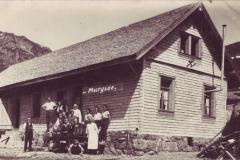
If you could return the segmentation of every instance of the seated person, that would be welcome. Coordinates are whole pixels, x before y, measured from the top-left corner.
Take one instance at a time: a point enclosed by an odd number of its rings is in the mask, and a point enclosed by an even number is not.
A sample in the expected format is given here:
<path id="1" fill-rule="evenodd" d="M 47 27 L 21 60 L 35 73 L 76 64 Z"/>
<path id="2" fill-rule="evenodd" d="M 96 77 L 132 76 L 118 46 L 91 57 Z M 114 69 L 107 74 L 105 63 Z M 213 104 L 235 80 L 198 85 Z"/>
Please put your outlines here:
<path id="1" fill-rule="evenodd" d="M 74 139 L 78 139 L 82 136 L 84 136 L 85 132 L 85 128 L 84 124 L 78 122 L 78 118 L 75 118 L 74 121 L 72 128 L 72 134 Z"/>
<path id="2" fill-rule="evenodd" d="M 68 142 L 66 143 L 69 144 L 70 138 L 69 140 L 70 136 L 69 138 L 71 129 L 72 128 L 70 123 L 69 122 L 67 118 L 65 118 L 63 124 L 62 123 L 61 134 L 61 140 Z"/>
<path id="3" fill-rule="evenodd" d="M 75 111 L 71 110 L 68 116 L 69 123 L 72 125 L 74 124 L 74 119 L 77 117 L 74 116 L 74 112 Z"/>
<path id="4" fill-rule="evenodd" d="M 45 132 L 47 133 L 45 133 L 43 138 L 44 140 L 44 145 L 47 146 L 49 144 L 50 140 L 54 139 L 53 138 L 53 136 L 54 132 L 53 134 L 54 131 L 52 122 L 50 122 L 49 125 L 49 130 Z"/>
<path id="5" fill-rule="evenodd" d="M 60 120 L 58 121 L 54 124 L 54 128 L 52 129 L 54 129 L 53 136 L 53 142 L 55 147 L 56 147 L 60 144 L 59 143 L 61 136 L 62 124 L 62 122 L 63 124 L 62 119 L 58 119 Z"/>
<path id="6" fill-rule="evenodd" d="M 76 155 L 82 155 L 84 151 L 83 147 L 82 147 L 77 139 L 74 139 L 74 143 L 72 144 L 68 147 L 68 151 L 69 155 L 75 154 Z"/>
<path id="7" fill-rule="evenodd" d="M 53 127 L 54 127 L 55 131 L 59 126 L 60 124 L 60 120 L 62 123 L 63 119 L 63 114 L 61 113 L 59 113 L 58 117 Z"/>

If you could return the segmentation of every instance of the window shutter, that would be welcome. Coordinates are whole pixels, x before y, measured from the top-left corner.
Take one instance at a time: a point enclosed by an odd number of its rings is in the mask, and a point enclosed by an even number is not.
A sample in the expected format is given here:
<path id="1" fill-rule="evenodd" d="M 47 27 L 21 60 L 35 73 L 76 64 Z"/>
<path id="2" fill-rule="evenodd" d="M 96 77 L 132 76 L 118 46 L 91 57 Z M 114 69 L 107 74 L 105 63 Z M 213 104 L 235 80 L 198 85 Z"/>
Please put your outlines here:
<path id="1" fill-rule="evenodd" d="M 199 39 L 196 45 L 196 49 L 195 47 L 196 51 L 196 55 L 198 58 L 202 58 L 202 41 L 203 40 Z"/>
<path id="2" fill-rule="evenodd" d="M 212 117 L 216 117 L 216 93 L 214 92 L 212 92 L 211 100 L 211 104 L 212 108 L 211 107 L 212 111 L 211 117 L 212 115 Z"/>
<path id="3" fill-rule="evenodd" d="M 200 107 L 201 107 L 201 112 L 203 116 L 204 114 L 205 100 L 205 87 L 203 84 L 202 91 L 202 99 Z"/>
<path id="4" fill-rule="evenodd" d="M 161 106 L 161 76 L 159 76 L 159 81 L 158 94 L 158 110 L 162 109 L 160 108 Z"/>
<path id="5" fill-rule="evenodd" d="M 191 55 L 191 36 L 188 36 L 187 41 L 186 39 L 185 49 L 185 53 L 189 55 Z"/>
<path id="6" fill-rule="evenodd" d="M 175 92 L 174 94 L 175 91 L 174 90 L 175 86 L 174 88 L 175 84 L 175 80 L 173 79 L 172 78 L 172 82 L 170 86 L 169 99 L 169 109 L 170 111 L 174 111 L 174 96 Z"/>

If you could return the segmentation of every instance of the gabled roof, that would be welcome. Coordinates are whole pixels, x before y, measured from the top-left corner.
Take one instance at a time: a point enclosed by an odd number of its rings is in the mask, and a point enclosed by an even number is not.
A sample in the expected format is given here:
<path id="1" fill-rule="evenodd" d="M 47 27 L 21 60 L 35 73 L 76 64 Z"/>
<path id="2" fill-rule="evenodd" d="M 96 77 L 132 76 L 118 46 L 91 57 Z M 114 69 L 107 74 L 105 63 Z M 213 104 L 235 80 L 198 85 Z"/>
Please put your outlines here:
<path id="1" fill-rule="evenodd" d="M 112 61 L 126 58 L 134 60 L 138 59 L 146 53 L 154 43 L 162 39 L 198 8 L 203 5 L 200 3 L 194 3 L 170 11 L 159 15 L 152 18 L 135 23 L 110 32 L 70 46 L 36 58 L 20 63 L 11 66 L 5 70 L 0 75 L 0 89 L 30 82 L 33 82 L 43 78 L 44 80 L 51 79 L 60 74 L 65 74 L 70 73 L 73 71 L 79 70 L 99 64 L 112 62 Z"/>

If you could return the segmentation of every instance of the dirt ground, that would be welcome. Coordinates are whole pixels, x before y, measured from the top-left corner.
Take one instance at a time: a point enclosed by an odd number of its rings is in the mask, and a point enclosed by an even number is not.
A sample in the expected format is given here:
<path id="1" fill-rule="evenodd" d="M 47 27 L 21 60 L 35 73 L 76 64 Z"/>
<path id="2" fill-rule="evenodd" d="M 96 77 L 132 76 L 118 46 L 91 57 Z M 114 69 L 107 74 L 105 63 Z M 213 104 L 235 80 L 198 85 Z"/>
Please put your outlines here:
<path id="1" fill-rule="evenodd" d="M 25 154 L 22 150 L 16 149 L 12 149 L 0 148 L 0 160 L 82 160 L 80 159 L 89 160 L 139 160 L 195 160 L 199 159 L 195 157 L 196 153 L 197 152 L 162 152 L 157 155 L 132 156 L 122 155 L 118 156 L 108 155 L 88 155 L 86 154 L 82 156 L 75 155 L 69 156 L 68 154 L 60 153 L 55 153 L 43 151 L 39 151 L 25 152 Z"/>

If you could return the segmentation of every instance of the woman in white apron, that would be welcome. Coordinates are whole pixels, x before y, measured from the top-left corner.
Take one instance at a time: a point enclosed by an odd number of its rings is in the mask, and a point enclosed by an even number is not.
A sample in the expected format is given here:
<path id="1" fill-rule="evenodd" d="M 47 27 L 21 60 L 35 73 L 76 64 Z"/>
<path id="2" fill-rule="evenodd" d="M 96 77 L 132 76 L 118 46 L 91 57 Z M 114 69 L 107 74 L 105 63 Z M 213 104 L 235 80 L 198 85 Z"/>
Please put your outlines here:
<path id="1" fill-rule="evenodd" d="M 97 153 L 98 145 L 98 137 L 99 131 L 96 124 L 95 125 L 94 120 L 93 118 L 89 116 L 88 119 L 90 123 L 87 124 L 86 131 L 88 138 L 88 144 L 87 148 L 90 154 L 95 154 Z"/>

